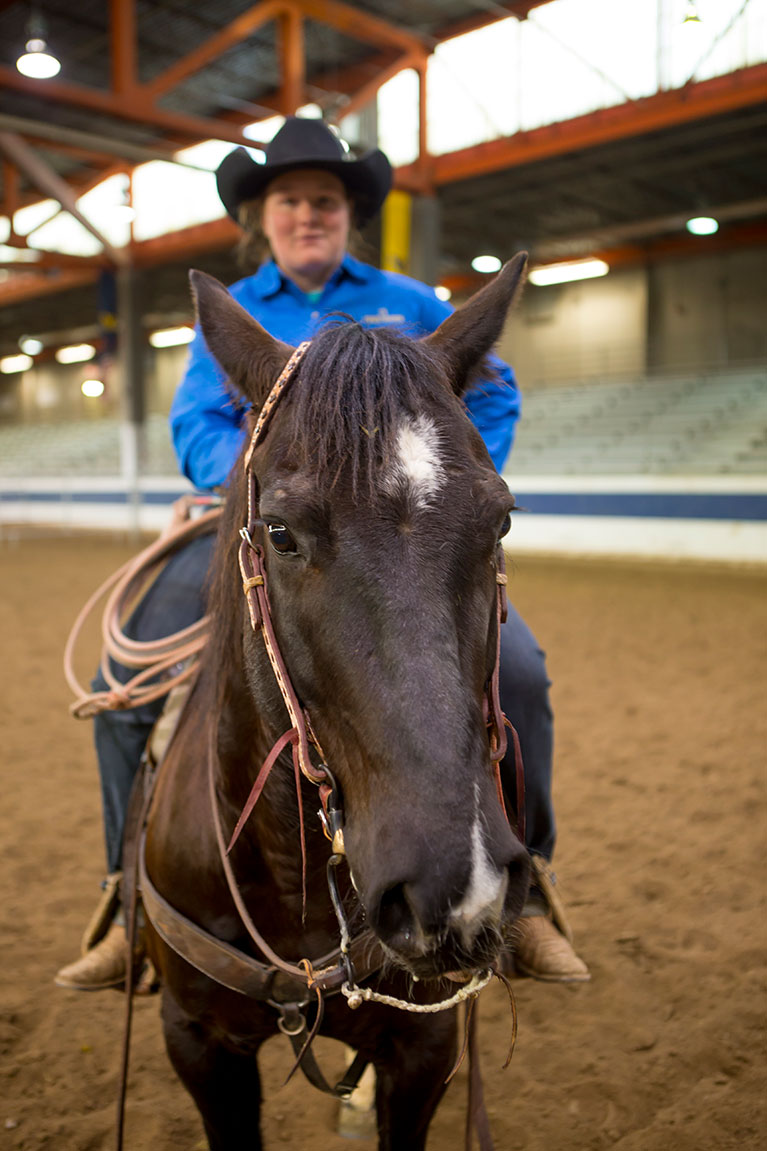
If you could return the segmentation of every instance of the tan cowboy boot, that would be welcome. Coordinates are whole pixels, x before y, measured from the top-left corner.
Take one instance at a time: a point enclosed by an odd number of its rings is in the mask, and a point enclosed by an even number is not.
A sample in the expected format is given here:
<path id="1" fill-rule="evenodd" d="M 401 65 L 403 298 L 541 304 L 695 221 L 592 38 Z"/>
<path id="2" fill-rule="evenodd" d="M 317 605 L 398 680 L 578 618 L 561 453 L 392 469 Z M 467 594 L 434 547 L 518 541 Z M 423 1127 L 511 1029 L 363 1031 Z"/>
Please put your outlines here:
<path id="1" fill-rule="evenodd" d="M 82 937 L 80 958 L 62 968 L 53 979 L 56 985 L 69 989 L 86 991 L 123 987 L 127 970 L 127 935 L 121 912 L 122 873 L 118 871 L 107 876 L 102 885 L 102 895 Z M 145 955 L 140 931 L 134 948 L 133 993 L 142 996 L 149 995 L 159 989 L 159 981 L 153 965 Z"/>
<path id="2" fill-rule="evenodd" d="M 127 965 L 127 943 L 125 925 L 113 923 L 99 942 L 73 963 L 65 966 L 55 975 L 54 982 L 61 987 L 77 990 L 97 990 L 122 986 L 125 980 Z"/>
<path id="3" fill-rule="evenodd" d="M 542 981 L 557 982 L 588 982 L 591 977 L 587 966 L 576 953 L 571 943 L 558 929 L 547 914 L 522 915 L 515 925 L 515 940 L 513 946 L 514 967 L 520 973 Z"/>

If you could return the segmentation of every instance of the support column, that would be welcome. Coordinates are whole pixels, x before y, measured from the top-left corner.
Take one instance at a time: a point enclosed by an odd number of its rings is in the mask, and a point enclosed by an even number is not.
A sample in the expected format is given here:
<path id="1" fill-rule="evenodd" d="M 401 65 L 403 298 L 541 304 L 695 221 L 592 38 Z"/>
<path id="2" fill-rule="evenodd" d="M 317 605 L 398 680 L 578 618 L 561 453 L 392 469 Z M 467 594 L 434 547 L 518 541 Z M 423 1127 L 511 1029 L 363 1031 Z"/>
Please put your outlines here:
<path id="1" fill-rule="evenodd" d="M 413 196 L 411 211 L 410 275 L 432 286 L 437 286 L 439 274 L 440 238 L 440 206 L 436 195 Z"/>
<path id="2" fill-rule="evenodd" d="M 139 482 L 143 466 L 146 407 L 146 386 L 144 366 L 145 360 L 141 324 L 141 314 L 138 299 L 138 273 L 134 266 L 129 265 L 119 269 L 117 277 L 118 319 L 118 352 L 122 388 L 121 441 L 121 474 L 125 483 L 131 514 L 130 519 L 132 531 L 137 535 L 139 530 L 140 496 Z"/>

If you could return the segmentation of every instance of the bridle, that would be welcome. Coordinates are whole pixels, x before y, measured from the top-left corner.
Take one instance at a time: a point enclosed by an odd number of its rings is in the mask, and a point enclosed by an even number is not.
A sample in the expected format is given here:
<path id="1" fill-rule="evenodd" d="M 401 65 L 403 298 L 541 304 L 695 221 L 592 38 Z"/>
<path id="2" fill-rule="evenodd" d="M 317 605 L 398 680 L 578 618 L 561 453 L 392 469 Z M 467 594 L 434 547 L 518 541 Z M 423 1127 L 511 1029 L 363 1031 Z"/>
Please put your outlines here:
<path id="1" fill-rule="evenodd" d="M 340 792 L 305 708 L 301 705 L 282 656 L 272 621 L 263 548 L 253 538 L 258 522 L 258 483 L 253 464 L 255 450 L 263 440 L 279 403 L 297 374 L 311 341 L 305 341 L 294 350 L 273 386 L 258 416 L 243 460 L 247 489 L 247 523 L 240 531 L 239 564 L 252 630 L 260 633 L 292 726 L 275 743 L 259 771 L 222 858 L 233 895 L 235 886 L 227 857 L 251 813 L 281 752 L 291 746 L 298 801 L 301 836 L 304 906 L 306 858 L 300 784 L 300 774 L 319 788 L 321 803 L 320 815 L 325 833 L 333 847 L 328 869 L 331 896 L 341 932 L 341 950 L 347 964 L 351 992 L 355 987 L 354 972 L 348 957 L 349 933 L 335 881 L 334 871 L 345 852 L 343 836 L 343 813 Z M 518 737 L 501 710 L 499 688 L 501 626 L 507 617 L 506 578 L 503 550 L 499 543 L 496 576 L 496 649 L 493 671 L 485 693 L 484 710 L 489 730 L 490 750 L 499 801 L 506 814 L 499 765 L 507 750 L 506 726 L 512 731 L 514 740 L 517 796 L 517 834 L 524 844 L 524 779 Z M 212 773 L 213 758 L 209 757 L 211 765 L 211 790 L 220 847 L 224 845 Z M 310 755 L 310 744 L 321 761 L 315 766 Z M 350 998 L 350 1005 L 358 1000 Z"/>

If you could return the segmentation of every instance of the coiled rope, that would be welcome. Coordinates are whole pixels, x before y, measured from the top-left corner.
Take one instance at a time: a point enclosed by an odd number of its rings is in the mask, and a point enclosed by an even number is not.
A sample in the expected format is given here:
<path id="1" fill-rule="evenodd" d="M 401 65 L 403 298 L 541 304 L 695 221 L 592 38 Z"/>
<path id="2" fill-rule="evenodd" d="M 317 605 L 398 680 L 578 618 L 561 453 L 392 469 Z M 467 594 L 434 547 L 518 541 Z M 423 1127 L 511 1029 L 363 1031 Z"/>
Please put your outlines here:
<path id="1" fill-rule="evenodd" d="M 207 642 L 209 623 L 208 615 L 174 634 L 150 641 L 137 641 L 126 636 L 121 626 L 130 608 L 136 604 L 172 554 L 196 538 L 215 531 L 222 508 L 212 497 L 191 497 L 184 497 L 174 504 L 174 517 L 168 529 L 153 543 L 113 573 L 88 599 L 75 621 L 66 644 L 63 663 L 65 677 L 76 698 L 69 711 L 77 718 L 89 718 L 107 710 L 124 710 L 163 698 L 171 689 L 188 681 L 194 674 L 197 656 Z M 109 592 L 102 616 L 102 647 L 100 668 L 109 690 L 88 692 L 79 681 L 74 670 L 74 652 L 84 625 L 98 603 Z M 121 683 L 110 668 L 111 660 L 138 672 L 125 683 Z M 210 505 L 215 505 L 194 518 L 191 513 L 194 507 Z"/>

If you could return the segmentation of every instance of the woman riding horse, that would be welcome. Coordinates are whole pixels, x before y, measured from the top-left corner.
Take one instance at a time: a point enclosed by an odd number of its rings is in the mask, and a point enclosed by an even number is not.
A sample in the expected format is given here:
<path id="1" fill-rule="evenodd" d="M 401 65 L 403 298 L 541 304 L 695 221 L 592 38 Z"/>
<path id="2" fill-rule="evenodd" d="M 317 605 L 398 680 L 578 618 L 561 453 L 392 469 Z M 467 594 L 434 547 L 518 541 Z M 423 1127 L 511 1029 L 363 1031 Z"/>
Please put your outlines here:
<path id="1" fill-rule="evenodd" d="M 378 270 L 352 257 L 347 250 L 351 227 L 368 222 L 378 213 L 391 186 L 391 166 L 378 148 L 355 160 L 346 155 L 337 137 L 321 122 L 290 117 L 267 146 L 265 163 L 257 165 L 243 148 L 228 154 L 217 171 L 218 192 L 229 214 L 244 227 L 246 245 L 266 258 L 257 271 L 231 286 L 231 295 L 275 337 L 293 344 L 312 337 L 332 313 L 341 313 L 367 326 L 391 325 L 418 336 L 434 331 L 452 310 L 427 286 L 405 276 Z M 162 701 L 127 710 L 103 712 L 95 719 L 95 739 L 102 789 L 108 871 L 102 908 L 79 959 L 59 970 L 55 983 L 66 988 L 88 990 L 122 985 L 125 974 L 125 930 L 118 899 L 123 833 L 130 792 L 148 737 L 162 706 Z M 510 605 L 501 640 L 500 693 L 502 707 L 519 734 L 525 769 L 526 844 L 544 881 L 556 842 L 551 790 L 553 729 L 544 656 L 531 632 Z M 173 441 L 182 471 L 199 490 L 224 489 L 244 438 L 244 409 L 227 390 L 226 381 L 198 329 L 170 414 Z M 132 639 L 150 640 L 190 625 L 205 613 L 204 588 L 212 551 L 213 537 L 202 535 L 173 556 L 133 614 L 125 630 Z M 555 923 L 540 886 L 534 884 L 518 925 L 513 964 L 519 972 L 547 981 L 585 981 L 589 971 Z M 509 452 L 520 407 L 519 395 L 511 368 L 492 357 L 493 376 L 476 382 L 463 398 L 470 417 L 481 434 L 496 468 L 501 471 Z M 514 795 L 513 752 L 501 764 L 502 777 Z M 130 671 L 115 667 L 117 677 L 126 682 Z"/>

